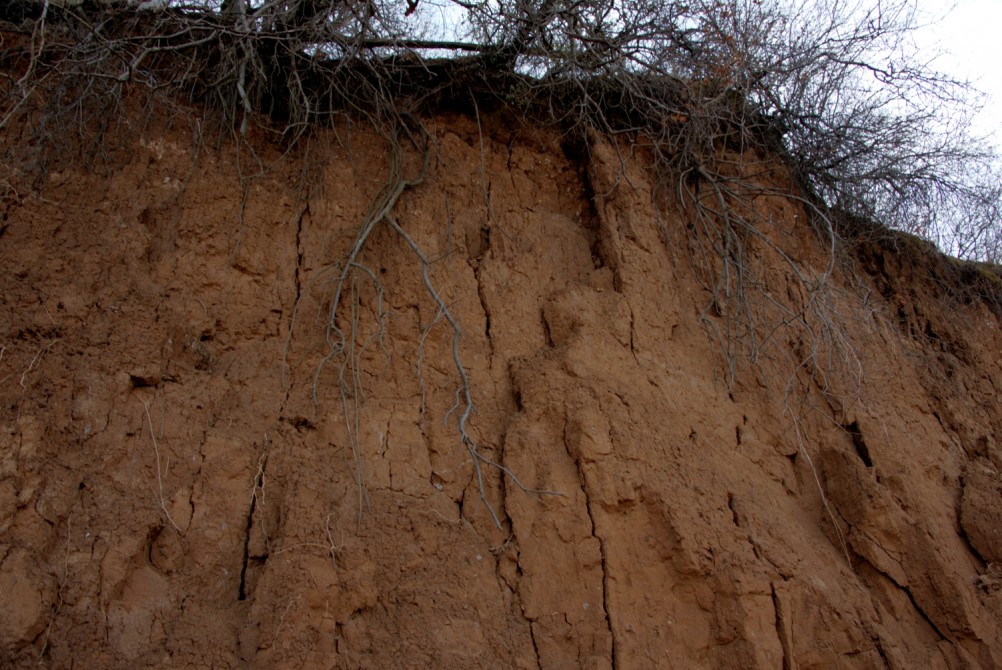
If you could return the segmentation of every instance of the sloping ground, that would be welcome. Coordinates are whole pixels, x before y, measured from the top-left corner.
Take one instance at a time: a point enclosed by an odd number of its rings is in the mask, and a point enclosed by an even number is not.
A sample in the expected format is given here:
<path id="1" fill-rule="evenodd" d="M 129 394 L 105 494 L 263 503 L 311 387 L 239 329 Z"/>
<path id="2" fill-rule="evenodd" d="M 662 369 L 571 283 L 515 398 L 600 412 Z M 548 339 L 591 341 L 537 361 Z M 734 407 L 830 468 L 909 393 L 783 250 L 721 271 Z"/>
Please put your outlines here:
<path id="1" fill-rule="evenodd" d="M 479 493 L 470 452 L 460 441 L 452 330 L 425 289 L 420 264 L 402 237 L 384 223 L 371 236 L 338 321 L 356 332 L 344 383 L 324 341 L 327 305 L 344 256 L 390 170 L 388 144 L 365 128 L 344 128 L 294 160 L 258 142 L 263 174 L 239 180 L 235 148 L 195 151 L 189 132 L 156 127 L 115 147 L 129 156 L 104 176 L 72 163 L 53 165 L 39 193 L 8 190 L 0 237 L 0 460 L 0 665 L 15 667 L 223 667 L 945 668 L 1002 666 L 1002 488 L 1000 318 L 981 299 L 961 300 L 946 262 L 905 237 L 860 242 L 854 267 L 834 277 L 829 298 L 858 374 L 823 377 L 785 367 L 811 344 L 781 333 L 755 369 L 743 364 L 730 390 L 718 348 L 699 319 L 709 298 L 687 253 L 687 220 L 653 206 L 653 177 L 642 154 L 595 138 L 589 160 L 566 155 L 555 136 L 489 119 L 444 116 L 428 121 L 435 143 L 431 175 L 399 198 L 394 215 L 432 262 L 430 278 L 463 331 L 458 347 L 476 406 L 468 427 L 482 454 L 510 469 L 531 494 L 483 463 L 486 497 L 502 522 L 499 530 Z M 810 266 L 824 256 L 793 204 L 771 202 L 772 234 Z M 790 270 L 761 251 L 768 294 L 803 301 Z M 792 402 L 796 379 L 814 385 Z M 239 162 L 245 172 L 259 166 L 245 151 Z"/>

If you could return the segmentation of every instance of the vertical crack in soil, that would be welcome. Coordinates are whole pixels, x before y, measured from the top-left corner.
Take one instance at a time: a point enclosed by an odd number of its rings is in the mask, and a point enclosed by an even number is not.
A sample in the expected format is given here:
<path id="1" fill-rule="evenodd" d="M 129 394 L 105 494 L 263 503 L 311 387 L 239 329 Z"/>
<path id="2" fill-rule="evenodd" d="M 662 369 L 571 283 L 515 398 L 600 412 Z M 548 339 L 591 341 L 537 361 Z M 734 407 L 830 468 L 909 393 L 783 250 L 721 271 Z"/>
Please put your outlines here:
<path id="1" fill-rule="evenodd" d="M 536 668 L 541 668 L 540 655 L 538 644 L 536 638 L 535 631 L 532 620 L 529 620 L 529 628 L 530 636 L 533 647 L 533 651 L 535 656 L 536 664 Z"/>
<path id="2" fill-rule="evenodd" d="M 619 264 L 619 259 L 614 246 L 615 234 L 614 223 L 605 216 L 599 204 L 598 197 L 606 198 L 610 193 L 605 193 L 600 196 L 596 188 L 595 180 L 592 173 L 595 168 L 595 163 L 591 157 L 590 152 L 586 151 L 585 158 L 582 162 L 581 180 L 584 198 L 588 205 L 586 227 L 592 235 L 591 251 L 595 269 L 607 267 L 613 272 L 613 289 L 618 293 L 623 294 L 623 279 Z"/>
<path id="3" fill-rule="evenodd" d="M 540 309 L 540 319 L 547 348 L 555 348 L 555 344 L 552 337 L 551 329 L 546 317 L 545 309 Z"/>
<path id="4" fill-rule="evenodd" d="M 914 595 L 909 587 L 900 587 L 908 597 L 912 605 L 921 617 L 933 630 L 940 640 L 945 641 L 950 641 L 948 639 L 919 604 Z"/>
<path id="5" fill-rule="evenodd" d="M 305 218 L 310 216 L 310 209 L 308 200 L 307 200 L 298 218 L 295 241 L 296 245 L 297 259 L 294 278 L 296 291 L 294 304 L 298 305 L 302 291 L 302 269 L 304 254 L 302 239 L 303 228 Z"/>
<path id="6" fill-rule="evenodd" d="M 873 630 L 870 634 L 875 649 L 879 655 L 884 668 L 893 668 L 887 656 L 880 638 L 878 634 Z"/>
<path id="7" fill-rule="evenodd" d="M 610 258 L 603 242 L 602 235 L 603 218 L 599 211 L 596 195 L 589 167 L 584 167 L 581 172 L 581 178 L 584 200 L 587 204 L 587 211 L 585 219 L 585 227 L 590 234 L 591 240 L 590 248 L 594 269 L 608 267 L 613 270 L 615 276 L 617 276 L 614 258 Z"/>
<path id="8" fill-rule="evenodd" d="M 785 608 L 777 591 L 774 582 L 771 586 L 771 592 L 775 615 L 775 627 L 783 653 L 782 670 L 794 670 L 796 666 L 794 658 L 792 641 L 789 628 L 790 623 Z"/>
<path id="9" fill-rule="evenodd" d="M 283 384 L 285 383 L 286 367 L 286 359 L 293 337 L 293 330 L 303 290 L 303 267 L 304 251 L 302 237 L 305 218 L 311 216 L 308 195 L 297 220 L 295 237 L 296 259 L 294 274 L 295 294 L 289 322 L 282 364 L 282 374 Z M 281 404 L 281 413 L 283 413 L 289 401 L 293 385 L 287 384 L 285 390 L 285 396 Z"/>
<path id="10" fill-rule="evenodd" d="M 589 494 L 586 474 L 582 466 L 580 455 L 575 455 L 568 444 L 567 435 L 567 422 L 565 417 L 563 429 L 563 442 L 565 449 L 575 464 L 578 473 L 582 491 L 585 497 L 585 506 L 591 526 L 591 536 L 598 540 L 600 549 L 602 573 L 602 608 L 611 641 L 611 666 L 613 670 L 617 670 L 617 648 L 615 631 L 612 625 L 608 607 L 609 597 L 609 574 L 606 544 L 603 538 L 598 534 L 593 512 L 591 498 Z"/>
<path id="11" fill-rule="evenodd" d="M 484 283 L 482 280 L 482 265 L 483 259 L 491 250 L 491 230 L 489 226 L 485 226 L 481 231 L 482 241 L 482 249 L 476 260 L 472 265 L 475 279 L 477 286 L 477 293 L 485 318 L 485 336 L 488 346 L 488 366 L 492 368 L 494 356 L 494 346 L 491 331 L 491 310 L 489 306 L 489 302 L 485 294 Z"/>
<path id="12" fill-rule="evenodd" d="M 978 550 L 972 543 L 966 529 L 960 520 L 960 514 L 958 511 L 957 516 L 957 533 L 963 544 L 969 553 L 979 562 L 982 568 L 990 563 Z"/>
<path id="13" fill-rule="evenodd" d="M 942 632 L 920 605 L 914 595 L 910 587 L 900 584 L 889 574 L 853 550 L 853 556 L 860 561 L 865 562 L 869 565 L 877 572 L 882 575 L 907 596 L 911 604 L 915 610 L 920 616 L 930 627 L 941 641 L 953 642 L 946 636 Z"/>
<path id="14" fill-rule="evenodd" d="M 582 213 L 582 222 L 589 235 L 592 260 L 595 269 L 610 267 L 614 274 L 614 285 L 618 291 L 620 287 L 615 264 L 615 258 L 610 258 L 603 244 L 602 235 L 603 218 L 599 210 L 595 185 L 592 175 L 593 164 L 587 139 L 578 141 L 565 141 L 562 146 L 565 157 L 578 167 L 578 173 L 581 186 L 581 195 L 587 206 Z"/>
<path id="15" fill-rule="evenodd" d="M 602 585 L 603 611 L 610 634 L 611 644 L 611 667 L 616 670 L 618 666 L 617 659 L 617 648 L 615 631 L 611 623 L 611 619 L 608 608 L 609 594 L 609 574 L 606 545 L 604 539 L 597 534 L 595 530 L 594 520 L 592 515 L 590 500 L 587 505 L 590 520 L 592 521 L 592 534 L 599 540 L 601 557 L 602 571 Z"/>
<path id="16" fill-rule="evenodd" d="M 981 568 L 986 566 L 989 562 L 973 544 L 964 525 L 962 516 L 962 502 L 964 499 L 966 485 L 965 476 L 960 478 L 959 485 L 959 490 L 956 497 L 957 502 L 955 510 L 955 525 L 957 534 L 960 539 L 967 550 L 979 563 Z"/>
<path id="17" fill-rule="evenodd" d="M 240 577 L 238 592 L 238 600 L 243 601 L 247 599 L 247 572 L 250 559 L 249 553 L 251 532 L 258 495 L 258 491 L 262 489 L 264 481 L 265 470 L 267 462 L 267 457 L 263 454 L 254 482 L 253 491 L 246 519 Z"/>
<path id="18" fill-rule="evenodd" d="M 849 435 L 852 441 L 856 454 L 867 468 L 873 468 L 873 461 L 868 446 L 863 437 L 858 421 L 854 421 L 849 424 L 842 426 L 843 430 Z"/>

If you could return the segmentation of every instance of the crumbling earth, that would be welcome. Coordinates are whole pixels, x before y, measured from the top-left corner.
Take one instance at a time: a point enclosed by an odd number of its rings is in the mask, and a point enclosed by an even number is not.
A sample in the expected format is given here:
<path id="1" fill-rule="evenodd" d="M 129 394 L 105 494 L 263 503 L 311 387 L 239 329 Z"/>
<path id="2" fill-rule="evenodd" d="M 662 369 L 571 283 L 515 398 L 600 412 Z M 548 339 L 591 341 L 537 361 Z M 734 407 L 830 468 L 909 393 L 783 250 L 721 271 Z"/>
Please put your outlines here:
<path id="1" fill-rule="evenodd" d="M 0 664 L 6 667 L 609 668 L 1002 667 L 1002 433 L 999 311 L 957 283 L 949 261 L 904 235 L 858 240 L 828 284 L 842 358 L 819 374 L 796 365 L 815 344 L 781 332 L 757 362 L 728 360 L 706 326 L 707 286 L 687 251 L 687 219 L 663 203 L 643 149 L 596 138 L 587 151 L 573 150 L 555 133 L 497 118 L 446 114 L 425 121 L 434 141 L 430 174 L 395 201 L 394 218 L 430 259 L 429 279 L 462 331 L 457 346 L 475 404 L 465 445 L 456 425 L 463 406 L 450 326 L 426 288 L 417 256 L 390 225 L 376 226 L 349 281 L 335 321 L 348 336 L 343 357 L 328 347 L 328 302 L 343 259 L 387 177 L 391 152 L 384 137 L 360 125 L 345 126 L 288 154 L 260 139 L 214 148 L 191 142 L 191 130 L 157 124 L 117 138 L 113 162 L 103 172 L 72 158 L 50 166 L 43 186 L 28 191 L 6 180 L 0 239 L 0 460 Z M 812 268 L 824 254 L 799 205 L 785 200 L 767 205 L 773 234 Z M 757 257 L 768 294 L 796 301 L 803 288 L 782 263 L 762 249 Z M 482 498 L 470 446 L 475 442 L 484 478 Z"/>

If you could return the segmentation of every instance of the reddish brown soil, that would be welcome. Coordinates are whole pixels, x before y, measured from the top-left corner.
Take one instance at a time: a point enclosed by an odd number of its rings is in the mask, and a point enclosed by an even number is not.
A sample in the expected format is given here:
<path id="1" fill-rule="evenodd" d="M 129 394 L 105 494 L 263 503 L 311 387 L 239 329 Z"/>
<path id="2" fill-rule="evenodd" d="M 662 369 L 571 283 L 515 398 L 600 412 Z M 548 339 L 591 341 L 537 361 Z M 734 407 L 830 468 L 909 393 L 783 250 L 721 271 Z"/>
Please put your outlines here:
<path id="1" fill-rule="evenodd" d="M 908 238 L 861 243 L 856 261 L 829 284 L 831 312 L 842 355 L 826 377 L 792 370 L 812 345 L 783 330 L 755 367 L 742 361 L 730 390 L 725 361 L 700 318 L 709 297 L 688 254 L 686 218 L 654 207 L 653 177 L 642 152 L 595 139 L 590 158 L 571 159 L 554 136 L 485 120 L 443 116 L 427 122 L 436 142 L 430 176 L 399 199 L 394 216 L 432 261 L 430 276 L 463 331 L 459 346 L 476 406 L 468 427 L 482 454 L 509 469 L 532 494 L 484 464 L 486 498 L 502 522 L 498 530 L 479 493 L 470 452 L 459 439 L 451 329 L 424 288 L 420 264 L 403 239 L 384 222 L 370 239 L 338 323 L 358 323 L 345 385 L 325 343 L 326 308 L 342 260 L 390 169 L 386 141 L 358 126 L 316 141 L 293 157 L 259 141 L 261 173 L 240 181 L 234 145 L 195 152 L 188 130 L 150 129 L 121 147 L 129 156 L 101 175 L 71 160 L 53 166 L 39 190 L 6 188 L 0 252 L 0 667 L 573 668 L 1002 668 L 1002 431 L 999 315 L 951 283 L 950 264 Z M 824 256 L 795 205 L 772 202 L 773 235 L 815 270 Z M 803 289 L 774 255 L 757 257 L 769 294 L 796 302 Z M 245 173 L 259 168 L 245 150 L 239 164 Z"/>

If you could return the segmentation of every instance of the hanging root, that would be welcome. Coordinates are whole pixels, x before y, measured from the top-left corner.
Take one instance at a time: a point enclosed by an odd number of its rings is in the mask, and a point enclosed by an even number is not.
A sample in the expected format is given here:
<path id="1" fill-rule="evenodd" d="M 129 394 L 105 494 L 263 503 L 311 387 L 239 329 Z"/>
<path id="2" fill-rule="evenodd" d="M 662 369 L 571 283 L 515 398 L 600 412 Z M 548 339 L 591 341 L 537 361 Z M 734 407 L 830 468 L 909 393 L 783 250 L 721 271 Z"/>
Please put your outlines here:
<path id="1" fill-rule="evenodd" d="M 429 274 L 430 263 L 426 255 L 415 241 L 398 223 L 393 216 L 386 216 L 387 223 L 407 244 L 421 263 L 422 280 L 429 295 L 438 307 L 437 320 L 444 318 L 453 330 L 452 347 L 453 361 L 461 384 L 456 392 L 456 403 L 449 413 L 459 411 L 458 426 L 461 441 L 469 451 L 473 464 L 480 498 L 488 510 L 496 526 L 501 529 L 502 525 L 495 509 L 486 496 L 484 481 L 483 466 L 493 467 L 509 478 L 524 492 L 537 494 L 560 495 L 556 492 L 531 489 L 522 484 L 510 469 L 486 457 L 480 453 L 477 442 L 469 433 L 468 422 L 475 409 L 469 377 L 465 367 L 462 362 L 459 348 L 462 332 L 459 324 L 432 283 Z"/>
<path id="2" fill-rule="evenodd" d="M 366 343 L 357 344 L 358 322 L 356 275 L 361 272 L 376 286 L 379 329 L 374 339 L 381 341 L 384 333 L 383 326 L 382 287 L 374 273 L 360 261 L 368 241 L 377 228 L 385 225 L 402 239 L 420 263 L 422 280 L 427 293 L 438 309 L 431 325 L 444 320 L 452 330 L 452 359 L 459 382 L 455 403 L 445 416 L 458 412 L 457 426 L 460 441 L 470 453 L 479 495 L 496 526 L 502 528 L 502 520 L 486 495 L 484 466 L 494 468 L 527 493 L 556 495 L 556 492 L 531 489 L 523 484 L 510 469 L 485 456 L 471 433 L 469 423 L 475 412 L 471 382 L 460 352 L 462 330 L 458 321 L 433 283 L 430 276 L 431 261 L 418 243 L 399 223 L 392 213 L 401 196 L 424 181 L 429 171 L 431 153 L 429 133 L 419 121 L 397 117 L 392 132 L 388 134 L 391 145 L 390 175 L 383 187 L 374 199 L 349 251 L 342 259 L 329 304 L 326 337 L 328 352 L 320 362 L 313 375 L 312 398 L 314 405 L 319 404 L 318 392 L 321 373 L 330 362 L 338 361 L 338 384 L 346 426 L 356 465 L 356 480 L 359 490 L 359 512 L 370 507 L 365 485 L 359 423 L 362 393 L 360 373 L 361 355 Z M 401 137 L 421 154 L 422 160 L 418 175 L 406 177 Z M 349 299 L 350 313 L 345 315 L 342 301 Z M 338 322 L 346 317 L 349 325 L 343 326 Z"/>

